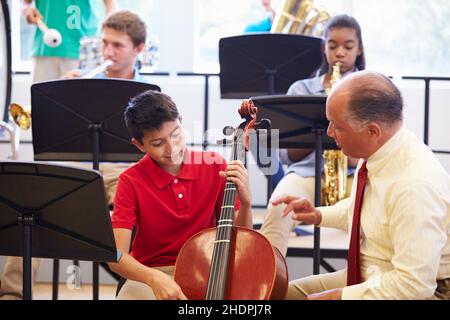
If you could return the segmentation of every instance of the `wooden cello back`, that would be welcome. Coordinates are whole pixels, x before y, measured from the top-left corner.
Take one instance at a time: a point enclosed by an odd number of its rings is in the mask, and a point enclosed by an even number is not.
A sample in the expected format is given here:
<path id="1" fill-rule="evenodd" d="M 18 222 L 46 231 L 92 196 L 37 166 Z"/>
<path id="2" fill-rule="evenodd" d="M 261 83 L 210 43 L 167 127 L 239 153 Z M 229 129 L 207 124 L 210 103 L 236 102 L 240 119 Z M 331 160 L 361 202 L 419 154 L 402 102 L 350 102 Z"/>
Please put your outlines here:
<path id="1" fill-rule="evenodd" d="M 200 300 L 249 300 L 284 299 L 287 291 L 288 279 L 287 265 L 283 256 L 263 235 L 256 231 L 246 228 L 234 226 L 234 212 L 236 192 L 236 187 L 234 183 L 228 181 L 225 186 L 223 203 L 219 220 L 216 228 L 207 229 L 195 235 L 184 244 L 177 258 L 175 269 L 175 280 L 189 299 Z M 241 116 L 246 119 L 235 132 L 233 141 L 232 160 L 243 160 L 248 144 L 248 130 L 255 127 L 257 110 L 250 101 L 245 100 L 240 109 Z"/>

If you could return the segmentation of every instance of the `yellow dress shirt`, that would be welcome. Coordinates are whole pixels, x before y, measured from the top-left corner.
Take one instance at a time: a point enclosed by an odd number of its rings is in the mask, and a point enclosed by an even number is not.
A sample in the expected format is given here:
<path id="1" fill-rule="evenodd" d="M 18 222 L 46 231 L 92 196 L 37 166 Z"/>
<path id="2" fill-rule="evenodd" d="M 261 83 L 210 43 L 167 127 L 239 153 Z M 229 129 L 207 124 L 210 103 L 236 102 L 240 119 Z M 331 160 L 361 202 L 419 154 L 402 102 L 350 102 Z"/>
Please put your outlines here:
<path id="1" fill-rule="evenodd" d="M 437 285 L 435 280 L 450 278 L 450 177 L 430 149 L 406 128 L 402 127 L 399 131 L 367 160 L 368 178 L 361 213 L 361 260 L 362 283 L 343 288 L 342 299 L 424 299 L 432 297 Z M 320 226 L 337 228 L 347 231 L 351 230 L 357 182 L 353 184 L 351 196 L 333 206 L 317 208 L 322 212 L 322 221 Z"/>

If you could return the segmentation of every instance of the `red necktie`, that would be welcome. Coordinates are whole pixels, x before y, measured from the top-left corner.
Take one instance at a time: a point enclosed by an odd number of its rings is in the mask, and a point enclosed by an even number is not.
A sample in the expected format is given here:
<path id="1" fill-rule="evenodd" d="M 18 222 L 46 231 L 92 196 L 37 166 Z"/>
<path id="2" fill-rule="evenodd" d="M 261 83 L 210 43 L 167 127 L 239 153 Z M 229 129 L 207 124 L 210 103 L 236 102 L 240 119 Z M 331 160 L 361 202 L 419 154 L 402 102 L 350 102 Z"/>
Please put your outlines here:
<path id="1" fill-rule="evenodd" d="M 356 196 L 354 210 L 353 219 L 348 257 L 347 284 L 348 286 L 360 283 L 361 281 L 360 256 L 360 232 L 361 228 L 360 223 L 360 218 L 365 186 L 367 181 L 367 171 L 366 162 L 365 160 L 358 172 L 357 185 Z"/>

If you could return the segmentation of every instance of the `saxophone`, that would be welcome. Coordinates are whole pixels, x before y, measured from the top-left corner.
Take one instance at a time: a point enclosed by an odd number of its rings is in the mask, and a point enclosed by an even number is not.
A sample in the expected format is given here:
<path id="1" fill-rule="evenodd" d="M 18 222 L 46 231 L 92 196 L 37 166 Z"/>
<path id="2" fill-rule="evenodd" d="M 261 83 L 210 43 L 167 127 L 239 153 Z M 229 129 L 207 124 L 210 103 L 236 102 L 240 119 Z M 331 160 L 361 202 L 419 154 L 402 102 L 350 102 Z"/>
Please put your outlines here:
<path id="1" fill-rule="evenodd" d="M 348 196 L 347 175 L 347 158 L 341 150 L 325 150 L 323 154 L 324 162 L 324 175 L 322 183 L 322 205 L 327 206 L 332 205 Z M 330 93 L 332 88 L 336 82 L 340 80 L 341 76 L 340 68 L 342 63 L 337 62 L 333 67 L 333 72 L 330 81 L 330 88 L 325 89 L 327 97 Z"/>

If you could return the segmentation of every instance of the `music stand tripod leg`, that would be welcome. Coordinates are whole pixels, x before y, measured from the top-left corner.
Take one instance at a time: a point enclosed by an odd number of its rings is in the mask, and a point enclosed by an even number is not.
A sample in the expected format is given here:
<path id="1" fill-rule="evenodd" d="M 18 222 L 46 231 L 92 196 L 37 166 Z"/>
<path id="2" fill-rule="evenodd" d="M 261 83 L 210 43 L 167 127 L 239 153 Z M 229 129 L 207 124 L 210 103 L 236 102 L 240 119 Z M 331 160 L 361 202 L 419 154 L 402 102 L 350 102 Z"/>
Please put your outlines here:
<path id="1" fill-rule="evenodd" d="M 93 169 L 99 171 L 99 166 L 100 162 L 99 158 L 100 154 L 100 134 L 102 130 L 102 125 L 98 123 L 92 123 L 91 127 L 93 135 Z M 93 300 L 99 300 L 99 262 L 93 262 Z"/>
<path id="2" fill-rule="evenodd" d="M 54 259 L 53 262 L 53 271 L 52 290 L 52 300 L 58 300 L 59 286 L 59 272 L 60 260 L 58 259 Z"/>
<path id="3" fill-rule="evenodd" d="M 321 171 L 322 163 L 322 157 L 323 149 L 322 140 L 322 136 L 324 133 L 324 128 L 316 128 L 315 131 L 316 135 L 315 158 L 315 207 L 319 207 L 321 204 L 321 185 L 322 169 Z M 316 226 L 314 228 L 314 237 L 313 260 L 313 274 L 320 274 L 320 263 L 321 259 L 320 246 L 320 228 Z"/>
<path id="4" fill-rule="evenodd" d="M 24 214 L 19 216 L 19 224 L 21 224 L 23 228 L 23 300 L 32 300 L 32 228 L 35 223 L 33 214 Z"/>

